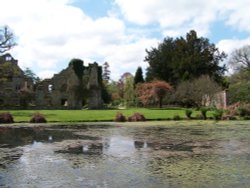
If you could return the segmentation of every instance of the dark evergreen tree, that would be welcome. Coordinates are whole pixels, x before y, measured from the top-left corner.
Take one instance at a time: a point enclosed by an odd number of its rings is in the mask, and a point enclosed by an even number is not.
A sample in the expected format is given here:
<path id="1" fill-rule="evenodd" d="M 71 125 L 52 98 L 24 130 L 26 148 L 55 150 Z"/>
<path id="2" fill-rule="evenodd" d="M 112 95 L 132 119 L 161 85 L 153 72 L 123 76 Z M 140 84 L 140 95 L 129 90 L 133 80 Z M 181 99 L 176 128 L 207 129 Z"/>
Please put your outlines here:
<path id="1" fill-rule="evenodd" d="M 135 74 L 134 81 L 134 86 L 136 86 L 136 84 L 141 83 L 145 82 L 144 81 L 142 68 L 140 67 L 138 67 Z"/>
<path id="2" fill-rule="evenodd" d="M 24 71 L 24 74 L 25 76 L 33 81 L 33 83 L 36 83 L 40 81 L 40 79 L 30 68 L 26 68 Z"/>
<path id="3" fill-rule="evenodd" d="M 216 45 L 210 43 L 208 39 L 202 37 L 198 37 L 195 31 L 191 30 L 190 32 L 186 34 L 186 38 L 181 37 L 174 39 L 169 37 L 165 38 L 163 42 L 159 44 L 157 48 L 153 48 L 150 50 L 146 50 L 147 54 L 145 61 L 149 62 L 149 67 L 147 70 L 147 81 L 155 79 L 164 80 L 170 83 L 174 86 L 178 85 L 180 82 L 193 79 L 198 78 L 202 75 L 208 75 L 214 80 L 219 83 L 223 83 L 223 75 L 226 69 L 225 66 L 220 66 L 219 64 L 226 56 L 224 52 L 221 53 L 215 46 Z"/>
<path id="4" fill-rule="evenodd" d="M 108 83 L 110 79 L 110 73 L 111 73 L 109 69 L 110 67 L 108 63 L 109 62 L 105 62 L 103 65 L 103 73 L 102 78 L 103 76 L 103 81 L 104 81 Z"/>

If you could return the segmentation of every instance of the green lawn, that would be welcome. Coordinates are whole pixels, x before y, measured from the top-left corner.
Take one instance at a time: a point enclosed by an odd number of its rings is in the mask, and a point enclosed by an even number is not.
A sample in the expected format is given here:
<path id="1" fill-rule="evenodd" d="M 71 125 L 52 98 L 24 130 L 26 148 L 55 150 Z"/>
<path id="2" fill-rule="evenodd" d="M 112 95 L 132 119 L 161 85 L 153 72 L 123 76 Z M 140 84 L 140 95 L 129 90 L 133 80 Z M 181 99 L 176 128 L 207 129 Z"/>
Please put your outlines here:
<path id="1" fill-rule="evenodd" d="M 133 113 L 138 112 L 142 114 L 146 117 L 147 120 L 164 120 L 171 119 L 176 115 L 178 115 L 183 118 L 186 118 L 185 113 L 185 109 L 154 109 L 138 108 L 136 109 L 114 110 L 7 110 L 13 115 L 15 123 L 16 122 L 29 122 L 30 119 L 33 113 L 38 112 L 44 115 L 46 118 L 48 122 L 76 122 L 99 121 L 113 121 L 117 112 L 121 112 L 122 113 L 127 117 L 132 115 Z M 192 115 L 194 117 L 200 112 L 194 111 Z M 6 109 L 5 111 L 1 110 L 0 112 L 6 112 Z"/>

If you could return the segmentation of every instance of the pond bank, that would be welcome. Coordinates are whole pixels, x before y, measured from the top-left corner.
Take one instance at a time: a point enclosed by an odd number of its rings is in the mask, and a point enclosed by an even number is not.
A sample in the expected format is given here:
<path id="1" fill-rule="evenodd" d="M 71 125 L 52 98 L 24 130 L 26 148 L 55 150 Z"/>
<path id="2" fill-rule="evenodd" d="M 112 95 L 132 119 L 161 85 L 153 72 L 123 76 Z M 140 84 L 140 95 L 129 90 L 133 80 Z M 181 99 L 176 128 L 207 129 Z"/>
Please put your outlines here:
<path id="1" fill-rule="evenodd" d="M 61 125 L 66 125 L 64 126 L 73 125 L 104 125 L 123 126 L 142 126 L 167 125 L 181 125 L 185 126 L 192 125 L 232 125 L 236 124 L 241 125 L 250 125 L 250 120 L 228 120 L 224 121 L 204 120 L 186 120 L 174 121 L 171 120 L 167 121 L 154 121 L 134 122 L 111 122 L 106 121 L 102 122 L 98 121 L 98 122 L 93 121 L 87 122 L 65 122 L 45 123 L 20 123 L 4 124 L 0 124 L 0 127 L 25 127 L 25 126 L 29 127 L 42 126 L 47 127 Z"/>

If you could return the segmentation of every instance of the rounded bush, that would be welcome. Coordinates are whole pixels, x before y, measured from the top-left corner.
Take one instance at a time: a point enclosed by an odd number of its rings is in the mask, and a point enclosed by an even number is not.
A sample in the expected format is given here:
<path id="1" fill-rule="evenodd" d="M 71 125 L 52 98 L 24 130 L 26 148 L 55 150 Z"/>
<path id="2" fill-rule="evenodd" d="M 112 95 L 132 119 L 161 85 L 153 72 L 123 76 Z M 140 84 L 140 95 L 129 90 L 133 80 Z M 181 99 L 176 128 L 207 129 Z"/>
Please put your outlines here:
<path id="1" fill-rule="evenodd" d="M 178 115 L 174 115 L 173 120 L 177 121 L 182 119 L 181 118 L 179 115 Z"/>
<path id="2" fill-rule="evenodd" d="M 13 117 L 10 113 L 6 112 L 4 113 L 0 113 L 0 123 L 14 123 L 14 121 Z"/>
<path id="3" fill-rule="evenodd" d="M 31 117 L 30 123 L 46 123 L 47 121 L 45 117 L 43 117 L 45 116 L 39 113 L 35 113 L 34 115 L 33 113 L 32 119 Z"/>
<path id="4" fill-rule="evenodd" d="M 139 113 L 134 113 L 132 116 L 128 117 L 128 121 L 132 122 L 139 121 L 145 121 L 146 119 L 144 115 Z"/>
<path id="5" fill-rule="evenodd" d="M 213 114 L 214 121 L 215 120 L 221 120 L 224 112 L 222 111 L 224 110 L 215 110 Z"/>
<path id="6" fill-rule="evenodd" d="M 115 120 L 113 121 L 120 122 L 125 122 L 126 121 L 126 117 L 121 113 L 119 111 L 116 115 Z"/>

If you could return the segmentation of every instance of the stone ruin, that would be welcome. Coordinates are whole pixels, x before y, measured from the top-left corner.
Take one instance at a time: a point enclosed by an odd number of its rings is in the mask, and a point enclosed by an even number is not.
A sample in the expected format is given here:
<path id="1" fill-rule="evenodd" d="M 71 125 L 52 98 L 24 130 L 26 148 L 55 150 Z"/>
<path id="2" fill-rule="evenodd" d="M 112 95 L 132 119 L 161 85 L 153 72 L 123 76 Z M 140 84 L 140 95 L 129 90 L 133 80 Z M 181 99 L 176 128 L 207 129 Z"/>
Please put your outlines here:
<path id="1" fill-rule="evenodd" d="M 70 62 L 68 67 L 59 73 L 54 75 L 51 79 L 46 79 L 34 84 L 31 79 L 27 78 L 24 73 L 20 68 L 16 59 L 15 61 L 9 54 L 8 58 L 9 62 L 20 72 L 18 75 L 13 74 L 8 76 L 12 78 L 4 82 L 0 82 L 0 87 L 2 88 L 0 94 L 0 108 L 21 108 L 21 97 L 20 93 L 23 91 L 29 91 L 33 96 L 31 102 L 30 100 L 28 108 L 47 109 L 81 109 L 85 106 L 90 109 L 99 109 L 103 107 L 102 93 L 101 72 L 102 67 L 95 63 L 91 64 L 87 67 L 83 66 L 83 61 L 77 59 L 78 63 L 76 65 L 72 62 Z M 6 63 L 7 58 L 2 56 L 0 59 L 0 65 Z M 79 69 L 77 73 L 77 67 L 82 69 Z"/>

